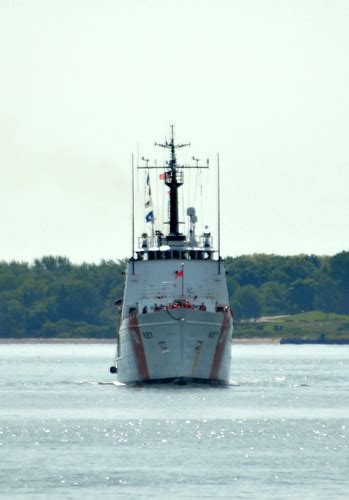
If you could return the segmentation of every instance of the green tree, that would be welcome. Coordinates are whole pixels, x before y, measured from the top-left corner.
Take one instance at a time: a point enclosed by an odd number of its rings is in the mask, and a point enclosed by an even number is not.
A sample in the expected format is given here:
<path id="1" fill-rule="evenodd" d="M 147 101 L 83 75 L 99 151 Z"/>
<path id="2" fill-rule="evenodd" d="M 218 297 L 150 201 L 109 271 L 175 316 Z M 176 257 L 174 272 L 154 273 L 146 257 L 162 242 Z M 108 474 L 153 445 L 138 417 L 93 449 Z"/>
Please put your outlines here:
<path id="1" fill-rule="evenodd" d="M 95 288 L 87 282 L 82 280 L 66 279 L 57 284 L 58 291 L 57 296 L 58 300 L 57 307 L 57 311 L 60 318 L 78 321 L 89 321 L 93 322 L 96 318 L 96 305 L 98 302 L 97 292 Z"/>
<path id="2" fill-rule="evenodd" d="M 256 287 L 252 285 L 247 285 L 240 288 L 238 292 L 236 297 L 237 301 L 241 306 L 242 314 L 244 318 L 254 318 L 255 320 L 261 315 L 262 305 L 260 295 Z"/>
<path id="3" fill-rule="evenodd" d="M 39 271 L 62 272 L 66 272 L 71 270 L 73 266 L 68 258 L 60 256 L 45 256 L 40 259 L 35 259 L 34 264 L 34 268 Z"/>
<path id="4" fill-rule="evenodd" d="M 123 272 L 127 261 L 102 261 L 98 264 L 85 263 L 78 265 L 72 264 L 67 258 L 58 256 L 45 256 L 31 264 L 20 262 L 0 262 L 0 336 L 14 337 L 43 336 L 115 336 L 117 314 L 113 304 L 115 299 L 122 296 L 124 280 Z M 319 257 L 311 255 L 285 256 L 258 254 L 235 257 L 226 259 L 227 278 L 231 304 L 235 312 L 235 317 L 258 317 L 261 313 L 261 306 L 265 314 L 281 314 L 288 311 L 288 298 L 294 311 L 307 310 L 315 305 L 321 309 L 337 310 L 341 312 L 349 312 L 349 252 L 342 252 L 332 257 Z M 323 280 L 328 278 L 339 285 L 323 285 Z M 327 307 L 333 298 L 331 308 Z M 287 289 L 287 300 L 284 298 Z"/>
<path id="5" fill-rule="evenodd" d="M 326 313 L 328 318 L 330 312 L 334 312 L 337 310 L 339 302 L 341 297 L 339 287 L 337 282 L 330 278 L 325 276 L 320 279 L 316 285 L 315 290 L 315 307 L 321 311 Z"/>
<path id="6" fill-rule="evenodd" d="M 16 288 L 18 285 L 18 281 L 15 276 L 11 273 L 6 271 L 0 274 L 0 293 L 4 291 L 12 290 Z"/>
<path id="7" fill-rule="evenodd" d="M 313 309 L 313 304 L 315 292 L 315 284 L 313 280 L 309 279 L 296 279 L 291 285 L 288 291 L 288 298 L 291 308 L 291 312 L 298 312 L 309 311 Z"/>
<path id="8" fill-rule="evenodd" d="M 279 314 L 286 313 L 288 308 L 287 291 L 287 286 L 279 283 L 271 282 L 267 282 L 260 287 L 260 297 L 261 295 L 263 313 L 267 315 L 274 315 Z"/>
<path id="9" fill-rule="evenodd" d="M 329 261 L 329 274 L 334 280 L 338 282 L 339 287 L 341 294 L 338 306 L 338 310 L 343 313 L 349 313 L 349 251 L 344 251 L 339 253 L 332 257 Z"/>
<path id="10" fill-rule="evenodd" d="M 26 310 L 20 302 L 13 298 L 9 297 L 6 303 L 2 303 L 0 306 L 0 337 L 5 338 L 20 338 L 26 336 Z"/>
<path id="11" fill-rule="evenodd" d="M 337 254 L 330 259 L 329 264 L 330 272 L 330 276 L 337 281 L 344 290 L 349 291 L 349 251 L 344 251 Z"/>

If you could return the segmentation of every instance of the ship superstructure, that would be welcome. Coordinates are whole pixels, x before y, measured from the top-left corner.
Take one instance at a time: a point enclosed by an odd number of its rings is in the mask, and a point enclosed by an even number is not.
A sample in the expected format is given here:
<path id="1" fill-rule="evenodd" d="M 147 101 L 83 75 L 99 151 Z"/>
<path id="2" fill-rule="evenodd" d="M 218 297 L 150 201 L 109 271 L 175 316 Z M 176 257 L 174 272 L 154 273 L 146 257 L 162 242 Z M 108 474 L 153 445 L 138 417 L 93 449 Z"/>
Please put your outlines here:
<path id="1" fill-rule="evenodd" d="M 111 373 L 117 373 L 118 381 L 126 383 L 207 381 L 228 383 L 231 363 L 231 345 L 233 326 L 232 314 L 230 308 L 223 260 L 214 249 L 210 232 L 206 229 L 200 237 L 196 235 L 197 217 L 195 207 L 188 207 L 186 212 L 189 219 L 189 234 L 180 233 L 179 227 L 178 192 L 184 181 L 184 169 L 189 168 L 208 168 L 208 164 L 203 167 L 178 165 L 176 151 L 187 144 L 175 144 L 172 126 L 171 140 L 157 146 L 169 149 L 170 158 L 165 167 L 149 166 L 148 159 L 144 168 L 148 170 L 145 208 L 147 222 L 151 224 L 151 234 L 143 233 L 139 239 L 137 247 L 127 265 L 123 302 L 119 301 L 121 318 L 117 339 L 116 366 L 111 368 Z M 149 175 L 150 168 L 162 168 L 160 177 L 169 192 L 169 206 L 168 235 L 155 229 Z"/>

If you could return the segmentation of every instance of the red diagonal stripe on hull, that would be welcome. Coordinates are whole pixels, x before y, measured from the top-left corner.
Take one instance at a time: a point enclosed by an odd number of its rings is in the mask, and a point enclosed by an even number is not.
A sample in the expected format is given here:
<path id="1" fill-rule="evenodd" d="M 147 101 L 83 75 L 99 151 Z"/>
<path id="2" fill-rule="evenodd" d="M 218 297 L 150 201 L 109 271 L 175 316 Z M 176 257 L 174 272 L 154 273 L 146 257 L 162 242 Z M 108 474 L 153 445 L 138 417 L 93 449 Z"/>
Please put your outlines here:
<path id="1" fill-rule="evenodd" d="M 214 356 L 210 375 L 210 379 L 217 380 L 220 367 L 225 347 L 227 335 L 229 330 L 230 322 L 229 314 L 225 314 L 221 328 L 220 334 L 217 341 L 215 352 Z"/>
<path id="2" fill-rule="evenodd" d="M 138 323 L 137 318 L 133 317 L 129 319 L 129 329 L 130 329 L 135 353 L 138 367 L 140 375 L 142 380 L 149 380 L 149 375 L 145 353 L 143 344 L 141 334 Z"/>

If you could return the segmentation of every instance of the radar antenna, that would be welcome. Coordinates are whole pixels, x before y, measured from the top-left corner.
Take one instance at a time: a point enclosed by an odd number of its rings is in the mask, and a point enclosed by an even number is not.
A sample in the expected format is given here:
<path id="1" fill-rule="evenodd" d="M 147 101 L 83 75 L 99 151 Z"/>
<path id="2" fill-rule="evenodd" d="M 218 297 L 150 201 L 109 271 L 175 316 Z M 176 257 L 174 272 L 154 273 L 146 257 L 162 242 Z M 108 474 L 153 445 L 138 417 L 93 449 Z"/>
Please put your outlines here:
<path id="1" fill-rule="evenodd" d="M 167 139 L 162 143 L 155 142 L 155 145 L 163 148 L 170 149 L 170 160 L 165 163 L 166 174 L 161 174 L 161 177 L 170 190 L 169 211 L 169 233 L 167 237 L 167 241 L 184 241 L 185 237 L 179 230 L 178 201 L 178 188 L 183 185 L 184 180 L 183 169 L 204 169 L 209 168 L 208 160 L 206 166 L 200 166 L 198 159 L 193 157 L 196 164 L 195 166 L 177 164 L 176 149 L 190 146 L 190 143 L 186 143 L 176 144 L 174 136 L 174 125 L 171 125 L 171 136 L 169 142 Z M 154 165 L 149 166 L 149 162 L 146 158 L 142 157 L 142 160 L 145 161 L 146 165 L 137 168 L 144 169 L 162 169 L 165 167 Z"/>
<path id="2" fill-rule="evenodd" d="M 171 138 L 169 143 L 166 139 L 164 143 L 159 143 L 155 142 L 155 146 L 157 146 L 165 148 L 169 148 L 171 151 L 171 158 L 169 166 L 173 169 L 174 168 L 176 168 L 177 162 L 175 151 L 176 149 L 190 146 L 191 144 L 190 143 L 176 144 L 174 142 L 174 125 L 171 125 Z"/>

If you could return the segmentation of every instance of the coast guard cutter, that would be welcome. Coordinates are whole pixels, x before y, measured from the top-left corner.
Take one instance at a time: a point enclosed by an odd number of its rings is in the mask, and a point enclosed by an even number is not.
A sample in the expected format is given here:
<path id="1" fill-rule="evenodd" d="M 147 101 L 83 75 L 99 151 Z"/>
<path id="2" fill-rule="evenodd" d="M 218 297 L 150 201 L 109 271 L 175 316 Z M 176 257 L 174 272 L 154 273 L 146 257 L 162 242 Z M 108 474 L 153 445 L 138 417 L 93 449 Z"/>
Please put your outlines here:
<path id="1" fill-rule="evenodd" d="M 195 207 L 188 207 L 186 212 L 189 219 L 189 234 L 181 234 L 180 229 L 178 199 L 179 190 L 184 182 L 184 170 L 190 168 L 208 168 L 208 164 L 204 167 L 177 164 L 176 150 L 188 144 L 175 144 L 172 126 L 171 140 L 157 145 L 169 150 L 170 158 L 165 167 L 149 166 L 146 159 L 146 170 L 146 221 L 151 223 L 151 234 L 143 233 L 139 239 L 138 245 L 127 265 L 124 298 L 116 303 L 120 310 L 120 326 L 117 336 L 116 364 L 109 371 L 116 373 L 119 381 L 125 383 L 175 382 L 180 383 L 203 382 L 228 383 L 231 363 L 231 347 L 233 320 L 229 304 L 224 265 L 219 253 L 213 249 L 211 235 L 207 229 L 198 237 L 195 231 L 197 219 Z M 168 234 L 155 229 L 149 174 L 151 168 L 163 169 L 160 175 L 165 189 L 169 191 Z"/>

